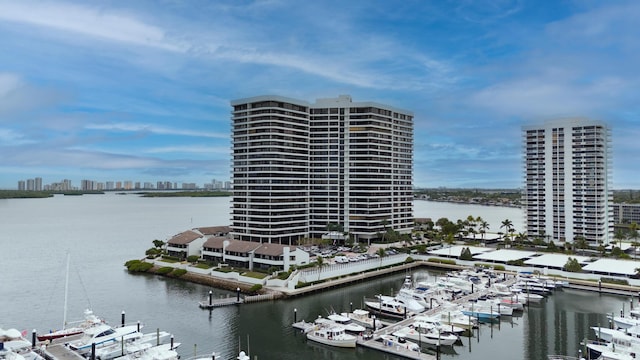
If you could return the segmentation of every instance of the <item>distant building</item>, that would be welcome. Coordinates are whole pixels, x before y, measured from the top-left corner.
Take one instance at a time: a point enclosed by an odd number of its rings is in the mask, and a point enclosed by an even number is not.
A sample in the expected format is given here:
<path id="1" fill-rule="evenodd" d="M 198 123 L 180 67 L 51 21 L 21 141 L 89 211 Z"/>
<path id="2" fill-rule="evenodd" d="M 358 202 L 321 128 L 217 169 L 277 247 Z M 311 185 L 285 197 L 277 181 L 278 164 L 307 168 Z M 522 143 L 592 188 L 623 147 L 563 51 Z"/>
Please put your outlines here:
<path id="1" fill-rule="evenodd" d="M 610 130 L 603 122 L 586 119 L 562 119 L 523 127 L 524 175 L 525 183 L 523 197 L 525 206 L 527 234 L 531 237 L 540 236 L 559 243 L 572 242 L 578 237 L 582 237 L 592 245 L 611 242 L 613 232 L 613 195 L 611 187 L 610 174 L 611 135 Z"/>
<path id="2" fill-rule="evenodd" d="M 292 245 L 305 238 L 319 238 L 331 228 L 337 228 L 350 234 L 353 239 L 366 242 L 377 237 L 388 228 L 409 234 L 413 226 L 412 201 L 413 114 L 408 111 L 372 102 L 353 102 L 350 96 L 342 95 L 337 98 L 319 99 L 314 103 L 277 96 L 262 96 L 232 101 L 233 153 L 232 235 L 239 240 Z"/>
<path id="3" fill-rule="evenodd" d="M 633 204 L 622 203 L 618 204 L 614 204 L 613 209 L 614 223 L 621 224 L 625 223 L 629 224 L 634 222 L 640 225 L 640 204 Z"/>
<path id="4" fill-rule="evenodd" d="M 23 180 L 19 180 L 18 183 L 18 190 L 25 191 L 26 189 L 26 182 Z"/>

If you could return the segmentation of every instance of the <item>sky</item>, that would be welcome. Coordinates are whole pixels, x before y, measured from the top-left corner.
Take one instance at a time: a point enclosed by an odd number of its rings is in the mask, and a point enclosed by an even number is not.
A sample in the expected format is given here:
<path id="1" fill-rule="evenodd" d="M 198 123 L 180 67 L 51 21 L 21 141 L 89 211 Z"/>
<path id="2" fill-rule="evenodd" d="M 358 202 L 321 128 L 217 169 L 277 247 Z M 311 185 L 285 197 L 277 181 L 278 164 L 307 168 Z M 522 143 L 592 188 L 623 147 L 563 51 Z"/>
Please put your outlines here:
<path id="1" fill-rule="evenodd" d="M 519 188 L 523 184 L 522 126 L 556 118 L 579 116 L 605 121 L 612 129 L 613 189 L 639 189 L 637 158 L 640 147 L 639 107 L 640 63 L 640 1 L 491 0 L 313 1 L 265 0 L 56 1 L 0 0 L 0 188 L 15 189 L 19 180 L 41 177 L 46 184 L 70 178 L 77 187 L 81 180 L 195 183 L 200 186 L 213 180 L 229 180 L 231 169 L 230 100 L 261 95 L 279 95 L 306 101 L 348 94 L 356 101 L 374 101 L 414 112 L 414 187 Z"/>

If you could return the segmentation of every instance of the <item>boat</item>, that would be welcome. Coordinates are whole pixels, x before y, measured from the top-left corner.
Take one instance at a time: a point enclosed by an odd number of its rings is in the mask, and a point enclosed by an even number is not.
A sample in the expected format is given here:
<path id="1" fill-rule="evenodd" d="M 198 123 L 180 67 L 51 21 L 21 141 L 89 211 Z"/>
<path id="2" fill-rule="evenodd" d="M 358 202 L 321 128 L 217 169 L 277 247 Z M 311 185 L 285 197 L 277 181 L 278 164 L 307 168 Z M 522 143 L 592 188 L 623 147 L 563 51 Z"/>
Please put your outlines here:
<path id="1" fill-rule="evenodd" d="M 346 348 L 355 348 L 357 337 L 346 333 L 345 328 L 336 324 L 317 324 L 311 329 L 306 334 L 307 339 L 312 341 L 331 346 Z"/>
<path id="2" fill-rule="evenodd" d="M 136 352 L 151 347 L 151 346 L 164 344 L 171 340 L 171 334 L 164 331 L 157 331 L 159 332 L 143 334 L 139 332 L 135 333 L 124 342 L 118 342 L 96 349 L 95 358 L 101 360 L 107 360 L 123 356 L 128 353 Z M 178 347 L 174 345 L 174 349 Z"/>
<path id="3" fill-rule="evenodd" d="M 84 319 L 77 322 L 71 323 L 75 326 L 69 327 L 67 321 L 67 305 L 68 299 L 69 277 L 70 254 L 67 254 L 66 274 L 65 281 L 65 288 L 63 312 L 63 324 L 61 330 L 51 331 L 47 333 L 36 336 L 39 341 L 51 341 L 55 339 L 81 334 L 88 328 L 104 323 L 104 321 L 95 316 L 89 308 L 84 311 Z"/>
<path id="4" fill-rule="evenodd" d="M 389 334 L 380 335 L 380 341 L 386 346 L 396 348 L 404 349 L 412 351 L 420 352 L 421 350 L 420 346 L 417 344 L 404 338 Z"/>
<path id="5" fill-rule="evenodd" d="M 346 315 L 354 322 L 371 329 L 378 329 L 384 326 L 383 322 L 379 320 L 375 320 L 375 318 L 369 311 L 362 309 L 356 309 Z M 374 326 L 374 321 L 376 322 Z"/>
<path id="6" fill-rule="evenodd" d="M 155 346 L 150 346 L 144 347 L 134 352 L 130 352 L 126 355 L 116 358 L 122 360 L 177 360 L 180 358 L 179 355 L 175 349 L 180 346 L 180 343 L 175 343 L 173 344 L 163 344 Z"/>
<path id="7" fill-rule="evenodd" d="M 25 339 L 21 332 L 16 329 L 8 329 L 6 330 L 0 329 L 0 358 L 4 358 L 8 360 L 44 360 L 44 358 L 35 352 L 33 350 L 31 342 Z"/>
<path id="8" fill-rule="evenodd" d="M 407 310 L 403 303 L 398 301 L 392 297 L 386 296 L 378 296 L 377 299 L 372 299 L 364 301 L 365 306 L 373 311 L 378 314 L 398 319 L 404 319 L 409 315 Z"/>
<path id="9" fill-rule="evenodd" d="M 414 317 L 414 320 L 418 322 L 422 322 L 430 325 L 434 327 L 434 329 L 443 333 L 451 333 L 459 336 L 467 330 L 462 327 L 457 326 L 453 324 L 445 324 L 440 321 L 440 316 L 434 315 L 436 316 L 429 316 L 419 315 Z"/>
<path id="10" fill-rule="evenodd" d="M 347 332 L 356 333 L 362 333 L 367 329 L 362 325 L 358 324 L 352 321 L 352 319 L 348 317 L 347 313 L 337 314 L 338 313 L 333 313 L 329 315 L 328 314 L 327 318 L 335 323 L 340 325 L 344 327 Z"/>
<path id="11" fill-rule="evenodd" d="M 88 328 L 99 325 L 104 323 L 103 320 L 94 315 L 93 311 L 87 308 L 84 312 L 84 320 L 81 321 L 76 325 L 72 327 L 66 327 L 67 324 L 65 320 L 65 325 L 62 329 L 43 334 L 37 335 L 37 339 L 40 341 L 50 341 L 61 338 L 81 334 Z"/>
<path id="12" fill-rule="evenodd" d="M 489 307 L 481 306 L 477 306 L 473 304 L 463 306 L 461 310 L 463 314 L 472 317 L 476 318 L 480 321 L 488 321 L 499 318 L 501 314 Z"/>
<path id="13" fill-rule="evenodd" d="M 392 335 L 409 339 L 423 343 L 434 345 L 450 346 L 459 340 L 459 337 L 453 334 L 439 332 L 432 327 L 425 323 L 420 322 L 416 322 L 411 325 L 403 327 L 392 333 Z"/>
<path id="14" fill-rule="evenodd" d="M 129 325 L 115 328 L 106 324 L 103 324 L 86 329 L 83 333 L 83 336 L 79 339 L 66 343 L 67 347 L 81 354 L 85 354 L 91 351 L 92 344 L 95 344 L 96 349 L 102 347 L 121 341 L 126 341 L 139 336 L 139 325 Z"/>

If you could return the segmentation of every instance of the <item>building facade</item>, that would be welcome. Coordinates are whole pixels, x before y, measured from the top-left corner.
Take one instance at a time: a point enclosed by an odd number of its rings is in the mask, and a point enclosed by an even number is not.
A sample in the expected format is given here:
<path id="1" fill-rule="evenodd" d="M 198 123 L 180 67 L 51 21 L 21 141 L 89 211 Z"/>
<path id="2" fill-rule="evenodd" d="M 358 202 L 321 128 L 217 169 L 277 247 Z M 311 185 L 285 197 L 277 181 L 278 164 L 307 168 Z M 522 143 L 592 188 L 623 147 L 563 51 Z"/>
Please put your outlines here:
<path id="1" fill-rule="evenodd" d="M 523 126 L 524 178 L 524 186 L 523 201 L 525 205 L 526 230 L 529 237 L 539 237 L 561 244 L 583 238 L 592 245 L 607 244 L 612 240 L 613 230 L 613 195 L 611 185 L 611 132 L 607 125 L 602 122 L 588 119 L 574 118 L 548 121 L 540 125 Z"/>
<path id="2" fill-rule="evenodd" d="M 353 102 L 351 97 L 343 95 L 337 98 L 319 99 L 314 103 L 277 96 L 262 96 L 232 101 L 233 162 L 232 179 L 233 186 L 232 233 L 239 240 L 295 245 L 305 238 L 319 238 L 331 229 L 346 232 L 356 241 L 367 241 L 378 237 L 388 229 L 409 233 L 412 227 L 413 114 L 407 111 L 371 102 Z"/>

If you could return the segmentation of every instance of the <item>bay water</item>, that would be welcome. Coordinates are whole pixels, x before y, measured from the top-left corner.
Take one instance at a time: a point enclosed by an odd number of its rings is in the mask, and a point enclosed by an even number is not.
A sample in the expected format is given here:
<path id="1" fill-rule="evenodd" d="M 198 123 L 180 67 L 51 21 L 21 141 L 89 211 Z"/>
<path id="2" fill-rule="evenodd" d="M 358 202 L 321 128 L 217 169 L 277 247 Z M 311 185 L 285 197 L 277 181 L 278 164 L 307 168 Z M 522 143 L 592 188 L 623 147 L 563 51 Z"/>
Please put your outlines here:
<path id="1" fill-rule="evenodd" d="M 70 253 L 68 320 L 80 320 L 84 309 L 89 308 L 112 324 L 119 324 L 124 311 L 127 322 L 141 321 L 145 332 L 164 330 L 173 333 L 183 359 L 215 353 L 222 359 L 234 359 L 241 348 L 259 359 L 394 359 L 398 357 L 363 348 L 338 349 L 307 342 L 303 335 L 291 327 L 294 319 L 311 321 L 331 310 L 342 311 L 362 307 L 363 298 L 379 294 L 390 294 L 402 285 L 405 274 L 396 274 L 298 298 L 204 310 L 198 308 L 198 302 L 204 300 L 211 289 L 217 298 L 236 294 L 200 285 L 146 274 L 128 274 L 123 265 L 129 259 L 142 258 L 154 239 L 166 240 L 177 233 L 196 227 L 229 224 L 230 198 L 146 198 L 133 194 L 108 193 L 103 195 L 59 196 L 43 199 L 16 199 L 0 200 L 0 243 L 2 247 L 0 274 L 0 328 L 44 332 L 61 328 L 63 319 L 67 257 Z M 620 312 L 622 306 L 629 306 L 629 298 L 594 294 L 566 289 L 558 292 L 541 304 L 527 308 L 522 315 L 503 319 L 497 324 L 481 326 L 474 338 L 463 338 L 462 344 L 444 350 L 443 359 L 545 359 L 548 353 L 577 355 L 582 339 L 594 336 L 589 326 L 607 325 L 606 313 Z M 479 216 L 490 223 L 491 231 L 498 231 L 502 220 L 509 219 L 520 232 L 523 218 L 521 209 L 444 203 L 415 200 L 414 217 L 465 219 L 468 215 Z M 411 274 L 416 281 L 443 275 L 438 272 L 420 268 Z"/>

